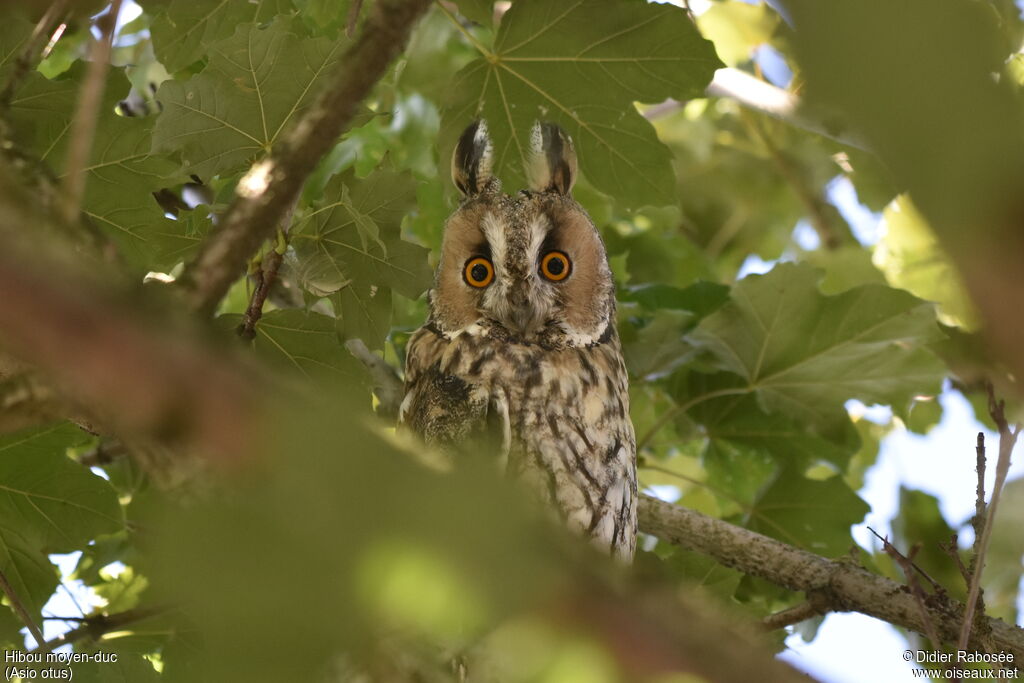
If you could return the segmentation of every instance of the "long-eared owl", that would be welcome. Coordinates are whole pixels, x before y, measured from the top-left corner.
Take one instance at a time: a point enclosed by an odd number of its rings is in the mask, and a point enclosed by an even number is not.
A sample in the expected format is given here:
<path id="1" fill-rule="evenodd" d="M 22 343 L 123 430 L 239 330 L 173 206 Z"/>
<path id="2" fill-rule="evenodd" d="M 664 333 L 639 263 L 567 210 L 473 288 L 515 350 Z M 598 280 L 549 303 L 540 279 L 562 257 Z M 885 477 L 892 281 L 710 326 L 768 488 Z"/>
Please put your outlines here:
<path id="1" fill-rule="evenodd" d="M 555 124 L 539 123 L 533 126 L 527 172 L 530 188 L 511 196 L 502 193 L 498 179 L 492 173 L 492 146 L 484 121 L 470 125 L 459 140 L 452 159 L 453 180 L 464 198 L 445 226 L 441 256 L 429 298 L 430 318 L 409 341 L 406 366 L 406 393 L 398 419 L 430 444 L 455 451 L 486 442 L 474 439 L 481 433 L 498 433 L 492 449 L 505 458 L 507 474 L 526 483 L 570 527 L 620 559 L 631 560 L 635 548 L 637 493 L 634 432 L 629 416 L 628 379 L 615 326 L 614 285 L 603 242 L 591 219 L 569 193 L 576 177 L 576 159 L 571 139 Z"/>

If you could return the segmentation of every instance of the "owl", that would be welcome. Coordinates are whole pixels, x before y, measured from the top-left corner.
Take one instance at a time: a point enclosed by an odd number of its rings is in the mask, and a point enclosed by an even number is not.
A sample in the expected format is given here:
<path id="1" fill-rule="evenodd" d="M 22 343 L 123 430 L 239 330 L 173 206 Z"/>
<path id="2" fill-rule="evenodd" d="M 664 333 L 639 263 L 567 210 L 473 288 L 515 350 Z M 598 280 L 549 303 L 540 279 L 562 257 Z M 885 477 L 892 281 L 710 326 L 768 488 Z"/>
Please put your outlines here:
<path id="1" fill-rule="evenodd" d="M 408 341 L 405 377 L 406 393 L 399 411 L 400 425 L 421 435 L 427 443 L 463 456 L 475 450 L 493 451 L 509 476 L 524 483 L 563 523 L 619 559 L 630 561 L 635 549 L 637 484 L 635 435 L 629 416 L 628 379 L 616 330 L 614 285 L 603 242 L 591 219 L 570 193 L 578 170 L 571 138 L 555 124 L 537 123 L 532 130 L 526 169 L 530 187 L 513 196 L 505 195 L 492 171 L 492 146 L 484 120 L 471 124 L 459 139 L 452 161 L 452 176 L 463 200 L 446 222 L 440 260 L 429 298 L 429 319 Z"/>

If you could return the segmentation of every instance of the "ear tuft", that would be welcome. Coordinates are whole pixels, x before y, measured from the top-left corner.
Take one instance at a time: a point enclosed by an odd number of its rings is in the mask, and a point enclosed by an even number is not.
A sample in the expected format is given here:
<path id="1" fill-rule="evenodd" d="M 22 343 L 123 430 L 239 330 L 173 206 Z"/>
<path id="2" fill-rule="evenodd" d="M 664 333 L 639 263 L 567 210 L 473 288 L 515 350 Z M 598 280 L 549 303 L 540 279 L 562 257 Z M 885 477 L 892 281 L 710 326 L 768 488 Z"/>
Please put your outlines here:
<path id="1" fill-rule="evenodd" d="M 540 192 L 554 191 L 563 195 L 569 194 L 576 179 L 577 171 L 577 160 L 572 140 L 568 134 L 554 123 L 536 121 L 531 131 L 531 149 L 526 171 L 531 189 Z"/>
<path id="2" fill-rule="evenodd" d="M 492 172 L 493 149 L 485 120 L 478 120 L 469 125 L 460 137 L 452 158 L 452 181 L 464 196 L 473 196 L 487 189 L 494 179 Z"/>

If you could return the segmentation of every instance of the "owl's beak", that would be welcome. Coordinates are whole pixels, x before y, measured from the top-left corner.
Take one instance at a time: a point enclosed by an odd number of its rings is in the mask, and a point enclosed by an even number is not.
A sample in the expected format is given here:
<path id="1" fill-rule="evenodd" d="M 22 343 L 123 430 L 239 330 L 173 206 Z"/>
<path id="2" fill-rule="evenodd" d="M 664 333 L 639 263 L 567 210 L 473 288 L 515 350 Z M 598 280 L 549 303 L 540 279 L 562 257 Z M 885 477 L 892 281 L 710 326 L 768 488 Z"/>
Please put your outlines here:
<path id="1" fill-rule="evenodd" d="M 506 319 L 502 321 L 507 327 L 523 335 L 528 335 L 536 331 L 542 326 L 543 316 L 530 295 L 529 286 L 525 283 L 517 283 L 509 289 L 507 300 Z"/>

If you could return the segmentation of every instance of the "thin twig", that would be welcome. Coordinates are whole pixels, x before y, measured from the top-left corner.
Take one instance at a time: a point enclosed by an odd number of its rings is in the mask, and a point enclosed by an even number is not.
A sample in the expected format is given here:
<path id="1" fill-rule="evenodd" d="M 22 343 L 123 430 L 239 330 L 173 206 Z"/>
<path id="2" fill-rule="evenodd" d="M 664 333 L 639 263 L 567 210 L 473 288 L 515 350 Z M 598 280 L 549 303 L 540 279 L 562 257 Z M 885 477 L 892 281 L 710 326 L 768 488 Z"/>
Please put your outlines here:
<path id="1" fill-rule="evenodd" d="M 26 76 L 30 73 L 41 56 L 46 41 L 50 36 L 50 28 L 57 19 L 64 11 L 68 0 L 55 0 L 48 8 L 35 26 L 32 33 L 25 43 L 24 48 L 14 62 L 13 69 L 3 90 L 0 94 L 0 107 L 5 108 L 9 107 L 14 94 Z"/>
<path id="2" fill-rule="evenodd" d="M 82 620 L 82 625 L 63 634 L 49 641 L 38 641 L 42 643 L 32 652 L 46 653 L 64 645 L 76 642 L 88 637 L 95 641 L 108 632 L 125 627 L 130 624 L 145 620 L 168 611 L 170 607 L 164 606 L 158 606 L 147 608 L 137 608 L 109 615 L 101 614 L 87 617 Z"/>
<path id="3" fill-rule="evenodd" d="M 984 519 L 980 543 L 976 543 L 975 556 L 972 561 L 973 568 L 963 622 L 957 647 L 963 650 L 969 641 L 976 611 L 983 616 L 984 608 L 979 609 L 981 577 L 984 569 L 986 555 L 992 532 L 994 519 L 1003 487 L 1010 467 L 1011 454 L 1021 430 L 1021 426 L 1017 425 L 1011 430 L 1005 416 L 1005 402 L 996 399 L 992 383 L 987 384 L 989 412 L 999 431 L 999 453 L 996 468 L 996 474 L 991 496 Z"/>
<path id="4" fill-rule="evenodd" d="M 41 631 L 17 595 L 4 573 L 0 570 L 0 589 L 8 599 L 11 606 L 21 621 L 27 628 L 38 645 L 44 643 L 44 638 Z"/>
<path id="5" fill-rule="evenodd" d="M 939 548 L 945 552 L 955 563 L 961 575 L 964 579 L 966 587 L 970 587 L 971 575 L 970 570 L 964 564 L 960 555 L 958 543 L 958 534 L 952 534 L 949 544 L 939 544 Z"/>
<path id="6" fill-rule="evenodd" d="M 283 261 L 283 254 L 272 248 L 263 258 L 260 266 L 255 274 L 256 284 L 251 297 L 250 302 L 236 331 L 238 335 L 244 339 L 249 340 L 254 339 L 256 325 L 262 316 L 264 304 L 277 277 L 278 271 Z"/>
<path id="7" fill-rule="evenodd" d="M 80 92 L 78 103 L 71 126 L 62 187 L 64 198 L 61 215 L 67 223 L 74 223 L 79 213 L 85 189 L 86 169 L 91 151 L 108 69 L 117 19 L 121 8 L 122 0 L 113 0 L 107 12 L 96 20 L 101 32 L 100 38 L 94 41 L 90 49 L 90 62 Z"/>
<path id="8" fill-rule="evenodd" d="M 244 271 L 244 265 L 265 239 L 271 236 L 318 162 L 353 121 L 359 105 L 370 93 L 394 59 L 404 48 L 414 25 L 429 6 L 431 0 L 378 0 L 361 26 L 358 37 L 345 52 L 334 73 L 316 99 L 277 141 L 269 156 L 256 163 L 239 185 L 238 194 L 225 214 L 219 228 L 202 243 L 196 256 L 186 267 L 178 282 L 190 309 L 211 315 L 232 284 Z"/>
<path id="9" fill-rule="evenodd" d="M 976 453 L 976 468 L 977 476 L 976 499 L 976 512 L 972 524 L 975 533 L 974 546 L 975 558 L 977 553 L 983 532 L 986 513 L 985 492 L 986 455 L 985 436 L 983 432 L 979 432 L 977 436 Z"/>
<path id="10" fill-rule="evenodd" d="M 243 320 L 236 330 L 238 335 L 244 339 L 250 340 L 254 338 L 256 325 L 262 316 L 265 302 L 278 275 L 288 243 L 288 235 L 295 209 L 300 198 L 297 194 L 289 209 L 282 217 L 277 242 L 269 252 L 263 256 L 259 268 L 255 274 L 256 284 L 251 296 L 250 302 L 243 316 Z"/>
<path id="11" fill-rule="evenodd" d="M 362 5 L 362 0 L 352 0 L 350 5 L 346 23 L 345 33 L 348 38 L 350 38 L 354 35 Z"/>
<path id="12" fill-rule="evenodd" d="M 827 595 L 820 591 L 810 591 L 806 601 L 794 606 L 766 616 L 761 622 L 761 627 L 766 631 L 772 631 L 788 627 L 819 616 L 831 611 Z"/>
<path id="13" fill-rule="evenodd" d="M 944 588 L 925 571 L 913 562 L 912 557 L 915 556 L 917 551 L 912 548 L 911 556 L 905 556 L 889 542 L 887 538 L 880 535 L 872 527 L 867 527 L 870 532 L 877 538 L 883 542 L 883 548 L 887 554 L 893 556 L 902 567 L 902 563 L 909 562 L 913 570 L 927 581 L 934 591 L 943 592 Z"/>
<path id="14" fill-rule="evenodd" d="M 938 651 L 941 647 L 943 642 L 936 627 L 926 603 L 927 597 L 918 579 L 918 572 L 923 573 L 913 560 L 920 549 L 920 544 L 915 544 L 906 556 L 890 543 L 887 538 L 881 536 L 869 527 L 870 531 L 882 541 L 884 550 L 900 567 L 904 574 L 906 582 L 917 604 L 924 629 L 934 651 Z"/>

